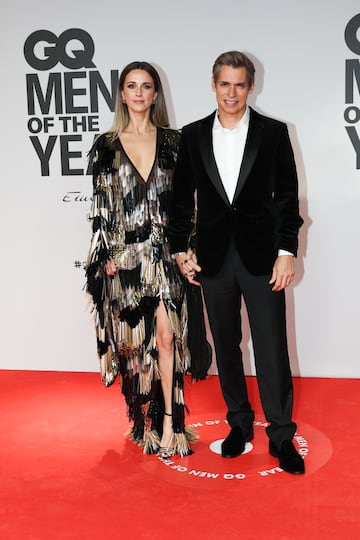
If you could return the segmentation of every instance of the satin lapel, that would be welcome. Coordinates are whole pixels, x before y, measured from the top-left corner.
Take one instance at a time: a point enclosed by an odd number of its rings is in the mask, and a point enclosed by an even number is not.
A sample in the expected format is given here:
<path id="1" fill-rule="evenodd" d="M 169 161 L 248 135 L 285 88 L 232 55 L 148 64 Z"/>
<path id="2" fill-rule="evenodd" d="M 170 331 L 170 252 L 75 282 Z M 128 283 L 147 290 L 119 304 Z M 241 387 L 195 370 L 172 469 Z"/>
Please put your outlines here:
<path id="1" fill-rule="evenodd" d="M 206 118 L 203 123 L 199 127 L 199 138 L 200 152 L 207 173 L 209 177 L 222 199 L 230 205 L 230 202 L 228 198 L 220 177 L 213 152 L 212 130 L 215 112 L 213 114 Z"/>
<path id="2" fill-rule="evenodd" d="M 241 166 L 237 185 L 234 196 L 234 200 L 238 197 L 249 175 L 252 168 L 258 152 L 261 140 L 263 125 L 261 118 L 256 112 L 250 109 L 250 117 L 248 135 L 244 151 L 244 154 Z"/>

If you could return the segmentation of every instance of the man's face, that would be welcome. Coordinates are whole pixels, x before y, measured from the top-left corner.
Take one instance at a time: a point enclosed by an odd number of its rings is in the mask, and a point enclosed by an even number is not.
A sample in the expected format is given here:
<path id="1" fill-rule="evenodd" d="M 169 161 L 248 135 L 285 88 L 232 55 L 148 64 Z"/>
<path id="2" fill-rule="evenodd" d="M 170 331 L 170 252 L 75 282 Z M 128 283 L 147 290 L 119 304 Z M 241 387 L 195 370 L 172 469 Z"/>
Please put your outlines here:
<path id="1" fill-rule="evenodd" d="M 216 82 L 212 79 L 212 88 L 215 92 L 220 116 L 222 115 L 229 115 L 237 117 L 240 119 L 244 113 L 248 96 L 253 90 L 253 85 L 249 86 L 246 69 L 244 67 L 234 68 L 230 66 L 222 66 Z"/>

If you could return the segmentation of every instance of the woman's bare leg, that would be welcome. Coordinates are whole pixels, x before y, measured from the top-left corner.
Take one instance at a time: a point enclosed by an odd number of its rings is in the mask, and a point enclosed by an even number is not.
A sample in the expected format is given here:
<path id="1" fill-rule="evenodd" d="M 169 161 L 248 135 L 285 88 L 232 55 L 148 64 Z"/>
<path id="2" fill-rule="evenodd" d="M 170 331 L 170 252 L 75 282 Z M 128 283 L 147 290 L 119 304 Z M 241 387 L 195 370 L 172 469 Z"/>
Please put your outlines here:
<path id="1" fill-rule="evenodd" d="M 157 312 L 157 317 L 156 338 L 159 356 L 159 369 L 161 377 L 161 384 L 163 393 L 165 412 L 163 424 L 163 432 L 160 444 L 161 447 L 169 447 L 173 443 L 172 410 L 173 369 L 174 365 L 174 349 L 173 334 L 163 302 L 160 302 Z"/>

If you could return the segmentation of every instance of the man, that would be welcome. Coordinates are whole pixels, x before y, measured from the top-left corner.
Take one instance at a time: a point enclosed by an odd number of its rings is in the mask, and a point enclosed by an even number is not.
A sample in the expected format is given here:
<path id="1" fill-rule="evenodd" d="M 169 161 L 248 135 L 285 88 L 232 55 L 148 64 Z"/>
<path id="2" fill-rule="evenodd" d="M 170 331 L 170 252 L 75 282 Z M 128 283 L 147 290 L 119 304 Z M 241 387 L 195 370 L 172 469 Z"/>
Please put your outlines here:
<path id="1" fill-rule="evenodd" d="M 213 66 L 212 88 L 216 95 L 218 109 L 209 116 L 183 128 L 178 159 L 173 181 L 173 203 L 169 228 L 171 251 L 182 273 L 193 285 L 201 282 L 214 343 L 221 388 L 228 409 L 227 416 L 231 431 L 222 444 L 222 456 L 226 458 L 236 457 L 244 451 L 246 442 L 253 438 L 254 413 L 248 400 L 240 346 L 241 338 L 241 324 L 240 305 L 243 296 L 248 314 L 254 350 L 256 371 L 262 406 L 269 425 L 266 429 L 269 439 L 269 453 L 279 459 L 281 468 L 289 473 L 300 474 L 304 472 L 304 462 L 292 443 L 297 425 L 292 421 L 293 389 L 287 347 L 285 312 L 285 289 L 292 281 L 295 273 L 294 260 L 298 245 L 298 231 L 303 222 L 299 214 L 297 173 L 286 124 L 259 114 L 247 105 L 247 97 L 253 91 L 255 68 L 248 56 L 236 51 L 220 54 Z M 188 250 L 188 240 L 196 213 L 196 255 Z"/>

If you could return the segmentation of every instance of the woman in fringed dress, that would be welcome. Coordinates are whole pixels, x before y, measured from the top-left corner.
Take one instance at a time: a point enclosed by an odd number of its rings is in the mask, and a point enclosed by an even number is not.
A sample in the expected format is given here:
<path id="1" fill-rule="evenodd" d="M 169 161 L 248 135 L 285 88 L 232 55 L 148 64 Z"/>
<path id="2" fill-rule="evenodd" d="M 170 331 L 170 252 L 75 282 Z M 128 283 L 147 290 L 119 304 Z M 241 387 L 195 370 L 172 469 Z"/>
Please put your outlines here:
<path id="1" fill-rule="evenodd" d="M 179 133 L 168 128 L 168 116 L 160 78 L 154 67 L 145 62 L 133 62 L 124 68 L 119 79 L 114 121 L 111 130 L 98 137 L 90 153 L 93 170 L 93 201 L 91 215 L 93 234 L 86 267 L 87 290 L 92 297 L 102 381 L 107 386 L 111 386 L 119 373 L 132 427 L 130 437 L 143 447 L 144 453 L 157 453 L 165 459 L 176 453 L 182 456 L 192 453 L 189 442 L 195 438 L 193 430 L 185 428 L 184 375 L 190 369 L 190 357 L 187 344 L 187 307 L 184 295 L 184 285 L 174 261 L 170 254 L 167 237 L 168 210 L 170 202 L 173 172 L 178 152 Z"/>

